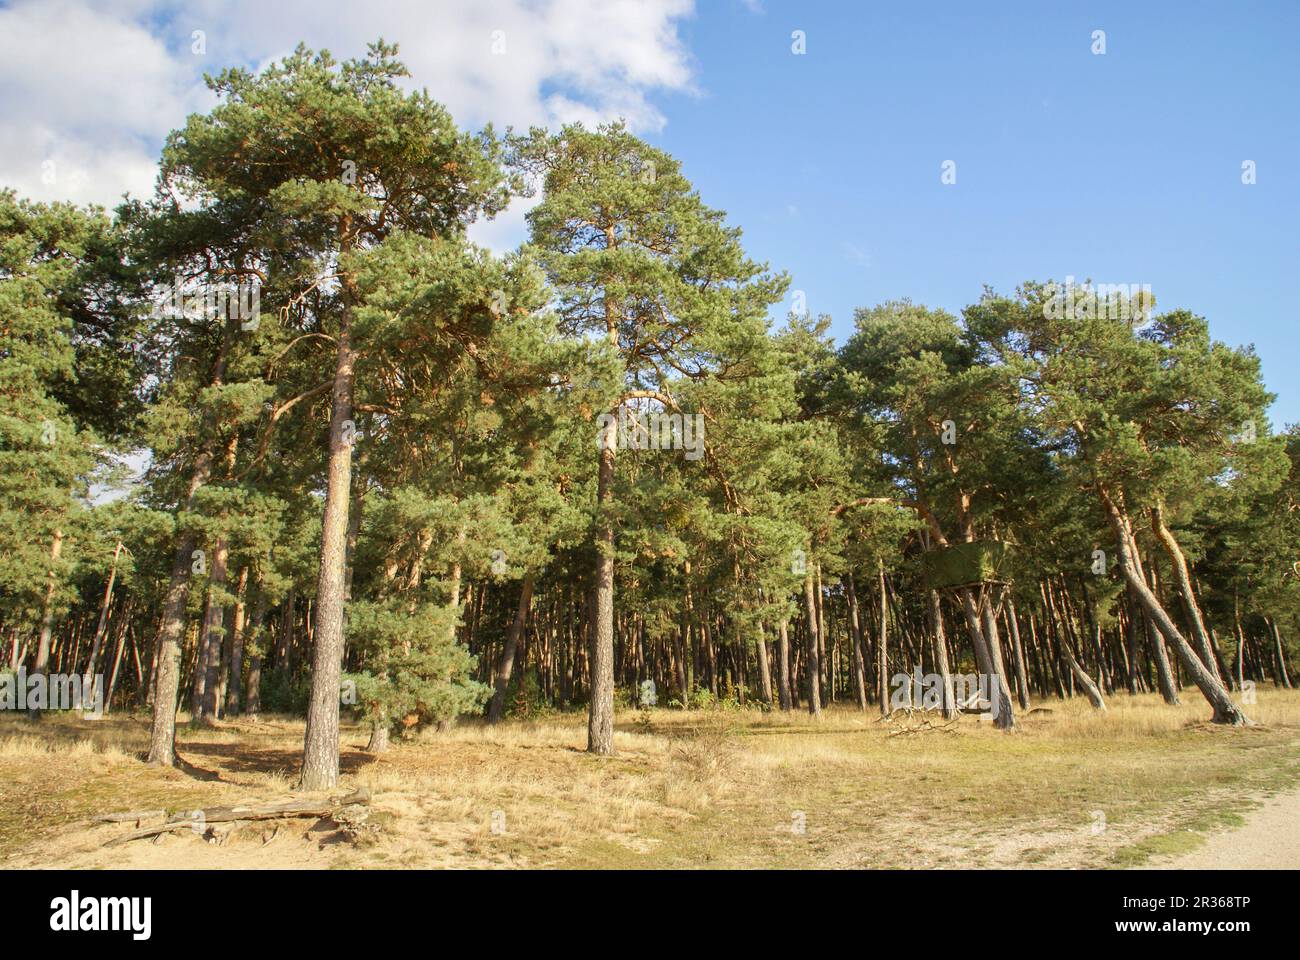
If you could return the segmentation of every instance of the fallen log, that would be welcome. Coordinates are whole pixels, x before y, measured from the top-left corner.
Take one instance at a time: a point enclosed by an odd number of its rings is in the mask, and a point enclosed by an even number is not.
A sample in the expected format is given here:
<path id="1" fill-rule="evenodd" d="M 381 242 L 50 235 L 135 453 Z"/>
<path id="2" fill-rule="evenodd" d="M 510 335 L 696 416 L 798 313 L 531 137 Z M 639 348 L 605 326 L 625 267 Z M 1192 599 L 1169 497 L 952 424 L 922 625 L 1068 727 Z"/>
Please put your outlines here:
<path id="1" fill-rule="evenodd" d="M 103 846 L 112 846 L 186 829 L 204 832 L 208 824 L 239 821 L 269 820 L 328 816 L 346 806 L 370 804 L 369 790 L 362 788 L 349 795 L 325 800 L 293 800 L 278 803 L 216 807 L 193 811 L 181 817 L 176 817 L 161 824 L 143 828 L 128 834 L 108 840 Z"/>

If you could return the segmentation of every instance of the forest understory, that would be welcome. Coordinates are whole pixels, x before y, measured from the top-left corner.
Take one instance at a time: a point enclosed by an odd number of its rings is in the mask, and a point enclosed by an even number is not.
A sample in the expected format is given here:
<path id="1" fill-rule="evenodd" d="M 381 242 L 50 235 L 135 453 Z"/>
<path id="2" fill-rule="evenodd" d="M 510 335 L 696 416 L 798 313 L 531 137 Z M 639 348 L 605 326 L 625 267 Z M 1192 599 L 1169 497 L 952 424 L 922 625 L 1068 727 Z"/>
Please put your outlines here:
<path id="1" fill-rule="evenodd" d="M 416 868 L 420 867 L 795 868 L 1129 867 L 1170 865 L 1214 834 L 1221 845 L 1266 797 L 1293 794 L 1300 781 L 1300 692 L 1261 687 L 1251 708 L 1258 725 L 1241 729 L 1209 724 L 1203 704 L 1164 705 L 1156 693 L 1113 697 L 1107 715 L 1094 712 L 1085 698 L 1040 701 L 1009 736 L 974 715 L 946 727 L 938 714 L 895 712 L 889 721 L 845 706 L 830 706 L 821 717 L 754 709 L 619 710 L 615 731 L 616 756 L 599 759 L 587 753 L 584 711 L 491 725 L 465 718 L 446 731 L 425 730 L 377 756 L 365 752 L 369 728 L 344 724 L 338 796 L 364 787 L 372 797 L 359 822 L 317 817 L 209 826 L 105 847 L 107 842 L 132 832 L 137 823 L 95 823 L 95 816 L 126 811 L 165 811 L 174 816 L 215 806 L 309 797 L 293 788 L 304 737 L 302 719 L 267 716 L 178 729 L 178 768 L 145 766 L 150 720 L 143 714 L 88 720 L 67 712 L 40 719 L 0 716 L 0 868 Z"/>

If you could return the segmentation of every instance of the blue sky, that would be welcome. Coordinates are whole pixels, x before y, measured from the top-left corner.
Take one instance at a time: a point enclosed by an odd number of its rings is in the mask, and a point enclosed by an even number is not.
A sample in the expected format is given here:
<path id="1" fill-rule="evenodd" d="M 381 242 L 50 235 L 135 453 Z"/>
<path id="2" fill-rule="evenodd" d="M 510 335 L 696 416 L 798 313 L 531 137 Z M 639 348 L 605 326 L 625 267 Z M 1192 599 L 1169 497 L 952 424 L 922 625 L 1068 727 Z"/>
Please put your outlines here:
<path id="1" fill-rule="evenodd" d="M 1025 279 L 1091 278 L 1100 283 L 1151 284 L 1161 308 L 1186 307 L 1206 316 L 1216 337 L 1233 344 L 1255 343 L 1275 402 L 1274 422 L 1300 422 L 1294 307 L 1300 299 L 1300 179 L 1300 3 L 947 2 L 924 4 L 809 0 L 276 0 L 0 0 L 0 183 L 33 198 L 114 204 L 124 191 L 148 194 L 165 133 L 212 105 L 201 75 L 236 63 L 257 69 L 304 43 L 348 58 L 378 36 L 398 42 L 415 86 L 425 86 L 466 127 L 550 125 L 625 116 L 635 131 L 679 157 L 705 199 L 744 229 L 749 253 L 788 273 L 814 313 L 830 313 L 840 339 L 851 329 L 852 308 L 900 297 L 955 311 L 978 297 L 985 283 L 1007 293 Z M 476 239 L 502 251 L 523 239 L 523 209 L 518 205 L 495 222 L 478 226 Z M 791 53 L 793 30 L 805 31 L 806 54 Z M 956 163 L 956 184 L 940 183 L 941 164 Z M 1256 162 L 1256 184 L 1240 182 L 1246 159 Z M 1105 31 L 1105 55 L 1092 53 L 1095 30 Z"/>
<path id="2" fill-rule="evenodd" d="M 840 340 L 851 330 L 853 308 L 900 296 L 955 311 L 978 297 L 984 283 L 1009 293 L 1022 280 L 1089 276 L 1102 283 L 1151 283 L 1160 308 L 1186 307 L 1209 318 L 1213 335 L 1231 344 L 1255 343 L 1275 402 L 1275 423 L 1300 421 L 1295 307 L 1300 300 L 1300 179 L 1300 4 L 1217 5 L 1184 3 L 980 4 L 997 12 L 978 12 L 972 4 L 765 3 L 758 14 L 736 0 L 702 4 L 681 29 L 696 67 L 697 95 L 674 93 L 656 99 L 668 123 L 648 139 L 679 157 L 705 199 L 744 229 L 748 252 L 789 273 L 814 313 L 830 313 Z M 791 54 L 791 31 L 806 33 L 807 54 Z M 956 184 L 940 184 L 941 163 L 956 161 Z M 1242 161 L 1256 161 L 1257 183 L 1242 185 Z M 1093 55 L 1093 30 L 1105 30 L 1106 54 Z"/>

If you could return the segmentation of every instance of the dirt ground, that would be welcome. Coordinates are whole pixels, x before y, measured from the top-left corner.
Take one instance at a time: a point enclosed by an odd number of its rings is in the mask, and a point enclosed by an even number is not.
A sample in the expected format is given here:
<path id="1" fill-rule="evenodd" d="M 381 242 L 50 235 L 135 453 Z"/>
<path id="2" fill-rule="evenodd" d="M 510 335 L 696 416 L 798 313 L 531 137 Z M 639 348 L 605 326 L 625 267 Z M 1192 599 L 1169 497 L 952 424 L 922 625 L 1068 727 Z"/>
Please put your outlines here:
<path id="1" fill-rule="evenodd" d="M 1260 808 L 1247 814 L 1243 827 L 1215 832 L 1200 848 L 1188 854 L 1151 865 L 1176 869 L 1300 869 L 1300 790 L 1291 790 L 1265 800 Z"/>
<path id="2" fill-rule="evenodd" d="M 900 715 L 887 722 L 842 706 L 829 710 L 819 723 L 803 715 L 743 710 L 622 712 L 618 717 L 615 758 L 585 754 L 585 716 L 571 713 L 489 727 L 475 720 L 398 743 L 378 758 L 365 753 L 366 731 L 349 725 L 343 731 L 339 796 L 364 786 L 372 803 L 343 817 L 221 824 L 105 847 L 137 824 L 93 822 L 97 813 L 160 810 L 181 818 L 200 808 L 304 797 L 292 787 L 301 753 L 302 722 L 288 718 L 241 719 L 206 729 L 182 726 L 178 739 L 181 767 L 163 770 L 142 764 L 149 723 L 144 715 L 89 721 L 73 716 L 0 718 L 0 870 L 27 867 L 227 868 L 578 867 L 707 868 L 1300 866 L 1300 692 L 1266 690 L 1247 710 L 1261 723 L 1249 729 L 1214 728 L 1194 701 L 1172 709 L 1153 697 L 1113 697 L 1107 715 L 1095 714 L 1084 701 L 1047 702 L 1008 735 L 968 716 L 949 728 L 934 718 Z"/>

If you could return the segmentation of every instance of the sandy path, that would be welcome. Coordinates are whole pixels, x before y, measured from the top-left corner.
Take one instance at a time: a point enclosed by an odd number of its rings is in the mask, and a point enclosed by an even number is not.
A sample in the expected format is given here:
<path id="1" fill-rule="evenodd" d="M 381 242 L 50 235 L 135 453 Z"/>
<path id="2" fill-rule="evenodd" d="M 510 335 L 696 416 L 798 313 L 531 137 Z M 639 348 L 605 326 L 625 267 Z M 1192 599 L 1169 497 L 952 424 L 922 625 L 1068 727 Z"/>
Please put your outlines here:
<path id="1" fill-rule="evenodd" d="M 1211 835 L 1202 847 L 1188 854 L 1155 866 L 1165 869 L 1300 869 L 1300 788 L 1266 799 L 1261 807 L 1246 814 L 1244 826 Z"/>

